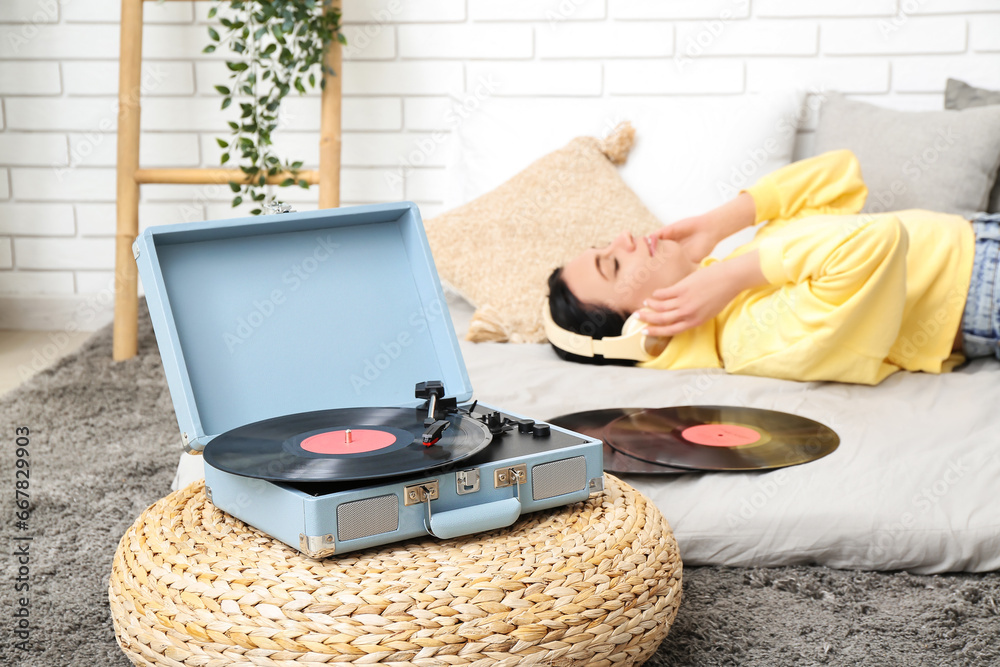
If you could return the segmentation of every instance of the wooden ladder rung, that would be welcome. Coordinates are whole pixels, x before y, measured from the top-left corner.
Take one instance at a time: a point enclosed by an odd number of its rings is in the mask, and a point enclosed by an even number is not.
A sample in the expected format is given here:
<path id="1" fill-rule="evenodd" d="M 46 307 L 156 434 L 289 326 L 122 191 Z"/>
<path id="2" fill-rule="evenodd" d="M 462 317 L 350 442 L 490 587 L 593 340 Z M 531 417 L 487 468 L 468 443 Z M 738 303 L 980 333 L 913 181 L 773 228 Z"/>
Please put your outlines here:
<path id="1" fill-rule="evenodd" d="M 219 184 L 232 182 L 239 183 L 248 183 L 249 177 L 239 169 L 231 168 L 155 168 L 153 169 L 138 169 L 134 175 L 135 182 L 139 184 Z M 283 172 L 265 179 L 268 184 L 279 184 L 289 178 L 293 178 L 297 181 L 304 180 L 311 185 L 317 185 L 320 181 L 319 172 L 314 170 L 303 170 L 298 172 L 297 176 L 287 172 Z"/>

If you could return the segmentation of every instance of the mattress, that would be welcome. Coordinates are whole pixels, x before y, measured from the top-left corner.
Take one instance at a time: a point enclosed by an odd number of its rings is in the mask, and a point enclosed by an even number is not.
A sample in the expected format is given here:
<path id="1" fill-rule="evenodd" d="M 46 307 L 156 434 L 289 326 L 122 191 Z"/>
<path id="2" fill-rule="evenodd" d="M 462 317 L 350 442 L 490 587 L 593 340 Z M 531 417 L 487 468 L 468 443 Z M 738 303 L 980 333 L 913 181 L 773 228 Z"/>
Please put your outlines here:
<path id="1" fill-rule="evenodd" d="M 651 498 L 670 523 L 686 565 L 771 566 L 818 564 L 839 568 L 935 573 L 953 571 L 992 571 L 1000 568 L 1000 364 L 994 359 L 976 360 L 950 374 L 897 373 L 875 387 L 835 383 L 799 382 L 728 374 L 717 369 L 675 371 L 576 364 L 559 359 L 548 345 L 475 344 L 462 341 L 462 351 L 478 399 L 540 420 L 582 410 L 622 407 L 661 407 L 685 405 L 725 405 L 755 407 L 801 415 L 832 427 L 842 440 L 836 451 L 817 461 L 773 471 L 741 473 L 698 473 L 675 476 L 627 475 L 620 476 Z M 450 305 L 457 331 L 463 331 L 472 308 L 457 299 Z"/>
<path id="2" fill-rule="evenodd" d="M 1000 568 L 1000 362 L 979 359 L 950 374 L 897 373 L 876 387 L 830 383 L 809 383 L 731 375 L 716 369 L 675 371 L 580 365 L 558 359 L 549 346 L 460 342 L 477 400 L 540 420 L 582 410 L 622 407 L 661 407 L 685 405 L 725 405 L 754 407 L 793 413 L 824 423 L 838 433 L 842 443 L 832 454 L 807 464 L 764 472 L 621 476 L 651 499 L 671 523 L 685 565 L 768 566 L 816 564 L 839 568 L 935 573 L 953 571 L 988 571 Z M 200 457 L 183 455 L 174 486 L 182 486 L 202 475 Z M 449 309 L 461 340 L 473 309 L 458 298 L 449 298 Z"/>

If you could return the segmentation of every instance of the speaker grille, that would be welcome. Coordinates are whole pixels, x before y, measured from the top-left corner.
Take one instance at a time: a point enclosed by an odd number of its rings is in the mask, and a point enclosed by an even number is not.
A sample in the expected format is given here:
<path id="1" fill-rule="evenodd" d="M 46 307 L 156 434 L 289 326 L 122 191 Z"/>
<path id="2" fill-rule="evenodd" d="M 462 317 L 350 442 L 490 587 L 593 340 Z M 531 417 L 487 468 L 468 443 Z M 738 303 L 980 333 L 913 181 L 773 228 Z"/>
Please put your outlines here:
<path id="1" fill-rule="evenodd" d="M 584 456 L 571 458 L 537 465 L 532 467 L 532 494 L 534 500 L 542 500 L 569 493 L 583 490 L 587 484 L 587 471 L 586 460 Z"/>
<path id="2" fill-rule="evenodd" d="M 338 540 L 345 541 L 395 531 L 398 527 L 398 497 L 394 494 L 387 495 L 340 504 L 337 508 L 337 522 Z"/>

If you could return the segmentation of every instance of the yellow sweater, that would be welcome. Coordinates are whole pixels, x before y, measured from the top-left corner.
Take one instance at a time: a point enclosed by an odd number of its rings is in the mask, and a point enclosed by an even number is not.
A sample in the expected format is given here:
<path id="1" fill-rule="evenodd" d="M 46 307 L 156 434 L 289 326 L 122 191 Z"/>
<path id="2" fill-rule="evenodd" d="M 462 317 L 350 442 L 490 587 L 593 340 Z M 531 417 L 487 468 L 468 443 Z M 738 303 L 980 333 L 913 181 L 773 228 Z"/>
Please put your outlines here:
<path id="1" fill-rule="evenodd" d="M 723 367 L 727 372 L 807 381 L 820 380 L 876 384 L 899 369 L 937 373 L 949 371 L 964 360 L 950 351 L 961 321 L 973 264 L 974 236 L 970 223 L 960 216 L 917 210 L 858 215 L 868 193 L 855 156 L 843 149 L 794 163 L 766 176 L 748 190 L 756 205 L 756 223 L 768 221 L 757 233 L 754 240 L 731 253 L 733 257 L 757 248 L 767 285 L 742 292 L 713 320 L 675 336 L 660 355 L 640 366 L 669 369 Z M 710 258 L 702 266 L 718 261 Z"/>

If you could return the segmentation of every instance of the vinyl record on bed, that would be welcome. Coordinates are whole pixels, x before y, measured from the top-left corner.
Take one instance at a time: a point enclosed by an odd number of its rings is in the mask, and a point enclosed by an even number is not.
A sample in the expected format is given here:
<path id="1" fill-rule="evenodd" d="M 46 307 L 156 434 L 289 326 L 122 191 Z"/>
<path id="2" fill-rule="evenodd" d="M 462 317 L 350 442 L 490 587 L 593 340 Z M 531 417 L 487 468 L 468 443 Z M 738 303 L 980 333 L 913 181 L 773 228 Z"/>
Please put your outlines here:
<path id="1" fill-rule="evenodd" d="M 818 459 L 834 451 L 839 444 L 839 438 L 834 431 L 818 422 L 799 416 L 775 411 L 751 408 L 722 406 L 684 406 L 658 409 L 631 410 L 610 422 L 605 430 L 608 444 L 619 452 L 648 463 L 695 470 L 730 471 L 769 469 L 801 464 Z"/>
<path id="2" fill-rule="evenodd" d="M 464 459 L 482 450 L 493 439 L 489 430 L 481 421 L 453 413 L 445 418 L 450 424 L 432 445 L 427 446 L 422 442 L 426 412 L 412 408 L 384 408 L 345 408 L 301 413 L 255 422 L 221 434 L 209 442 L 204 451 L 205 462 L 217 469 L 238 475 L 274 481 L 298 482 L 343 481 L 390 477 L 416 474 Z"/>
<path id="3" fill-rule="evenodd" d="M 587 411 L 563 415 L 547 421 L 552 424 L 601 440 L 603 444 L 603 469 L 608 472 L 632 474 L 684 474 L 692 471 L 640 460 L 617 451 L 607 443 L 606 429 L 609 424 L 619 418 L 643 410 L 636 408 L 624 408 Z"/>

